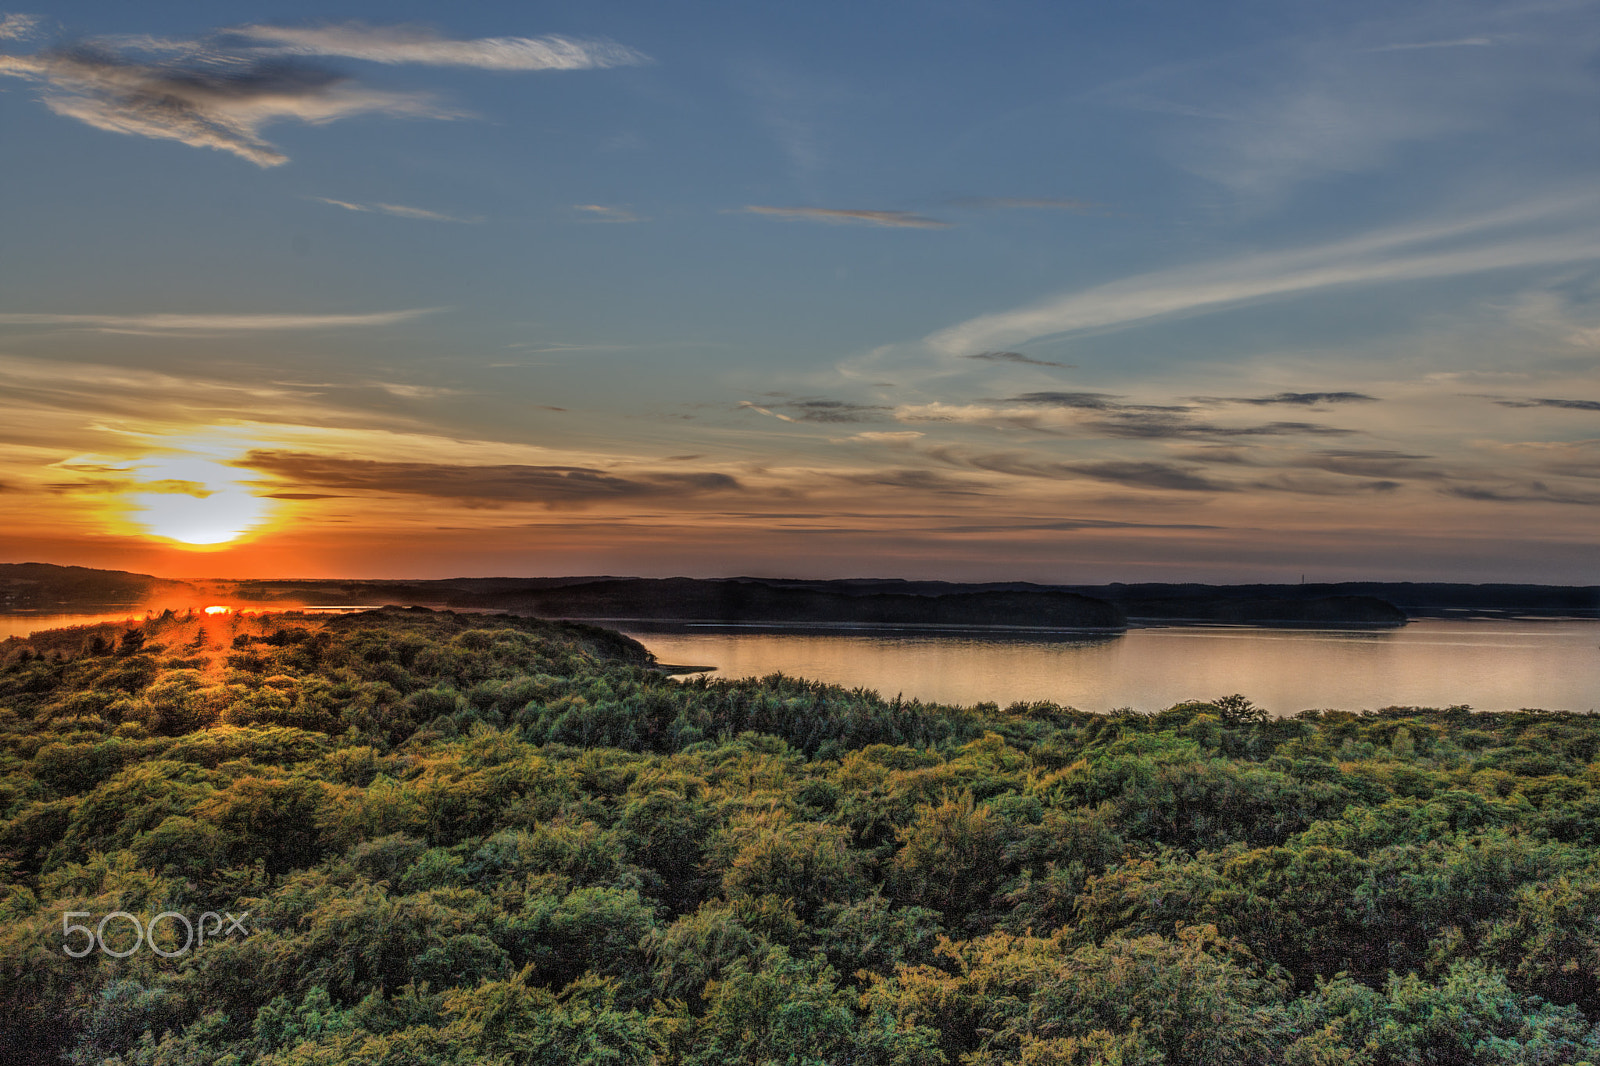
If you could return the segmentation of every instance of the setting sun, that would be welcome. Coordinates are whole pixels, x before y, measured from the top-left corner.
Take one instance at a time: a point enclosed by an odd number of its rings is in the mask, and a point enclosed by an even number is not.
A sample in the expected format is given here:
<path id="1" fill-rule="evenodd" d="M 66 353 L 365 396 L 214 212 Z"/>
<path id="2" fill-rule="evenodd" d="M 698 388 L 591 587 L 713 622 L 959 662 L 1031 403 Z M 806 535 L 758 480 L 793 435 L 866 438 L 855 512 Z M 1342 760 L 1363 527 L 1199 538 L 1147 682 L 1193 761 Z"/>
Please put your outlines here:
<path id="1" fill-rule="evenodd" d="M 262 524 L 270 514 L 270 501 L 254 496 L 239 478 L 239 471 L 212 458 L 186 457 L 161 457 L 140 464 L 135 472 L 140 490 L 128 494 L 129 518 L 149 534 L 196 547 L 226 545 Z"/>

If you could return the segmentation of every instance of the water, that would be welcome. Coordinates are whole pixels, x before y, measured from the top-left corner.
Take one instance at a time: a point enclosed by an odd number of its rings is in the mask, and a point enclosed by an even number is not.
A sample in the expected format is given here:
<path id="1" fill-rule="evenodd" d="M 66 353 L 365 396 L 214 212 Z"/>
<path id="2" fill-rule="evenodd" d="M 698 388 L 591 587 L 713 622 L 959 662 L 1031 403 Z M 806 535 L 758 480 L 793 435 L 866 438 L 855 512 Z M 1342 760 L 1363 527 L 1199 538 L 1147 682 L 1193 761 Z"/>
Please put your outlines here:
<path id="1" fill-rule="evenodd" d="M 883 629 L 822 632 L 735 626 L 615 624 L 644 643 L 664 663 L 716 666 L 712 676 L 740 677 L 782 673 L 950 704 L 1047 700 L 1088 710 L 1158 710 L 1187 699 L 1209 699 L 1238 691 L 1277 715 L 1309 708 L 1372 709 L 1387 706 L 1469 705 L 1478 710 L 1520 709 L 1600 710 L 1600 621 L 1425 620 L 1400 629 L 1347 631 L 1227 627 L 1138 628 L 1114 637 L 1066 637 L 1041 633 L 963 634 Z M 0 614 L 0 639 L 47 628 L 143 618 L 142 609 L 92 614 Z M 262 605 L 238 605 L 245 610 L 272 609 Z M 356 610 L 355 605 L 319 610 Z"/>
<path id="2" fill-rule="evenodd" d="M 125 608 L 97 613 L 0 613 L 0 640 L 13 636 L 24 637 L 35 631 L 76 626 L 107 623 L 143 622 L 145 615 L 143 608 Z"/>
<path id="3" fill-rule="evenodd" d="M 1347 631 L 1229 627 L 1138 628 L 1108 639 L 1051 639 L 1033 635 L 953 635 L 890 631 L 827 633 L 707 626 L 621 626 L 666 663 L 716 666 L 712 676 L 758 676 L 776 672 L 950 704 L 1048 700 L 1086 710 L 1158 710 L 1188 699 L 1210 699 L 1238 691 L 1274 714 L 1287 715 L 1309 708 L 1360 710 L 1396 705 L 1441 707 L 1462 704 L 1478 709 L 1600 710 L 1600 621 L 1425 620 L 1398 629 Z"/>
<path id="4" fill-rule="evenodd" d="M 0 612 L 0 641 L 12 636 L 26 637 L 31 633 L 43 630 L 109 623 L 135 625 L 142 624 L 147 618 L 147 608 L 141 605 L 90 613 Z M 295 611 L 311 614 L 345 613 L 374 609 L 377 605 L 301 605 L 234 603 L 231 610 L 262 614 Z M 160 609 L 148 613 L 160 614 Z"/>

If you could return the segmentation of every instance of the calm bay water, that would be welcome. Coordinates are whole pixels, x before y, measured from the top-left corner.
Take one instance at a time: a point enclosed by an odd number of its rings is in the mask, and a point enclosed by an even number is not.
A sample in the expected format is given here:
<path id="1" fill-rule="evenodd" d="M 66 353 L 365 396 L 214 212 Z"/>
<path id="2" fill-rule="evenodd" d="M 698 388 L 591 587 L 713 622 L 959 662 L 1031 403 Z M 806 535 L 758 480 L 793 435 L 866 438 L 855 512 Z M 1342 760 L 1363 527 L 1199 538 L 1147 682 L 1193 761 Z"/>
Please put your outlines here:
<path id="1" fill-rule="evenodd" d="M 24 637 L 35 631 L 112 622 L 142 621 L 145 616 L 145 610 L 129 608 L 96 613 L 0 613 L 0 640 L 13 636 Z"/>
<path id="2" fill-rule="evenodd" d="M 43 630 L 110 623 L 121 624 L 139 624 L 146 620 L 147 612 L 143 606 L 135 608 L 111 609 L 102 612 L 83 613 L 0 612 L 0 641 L 12 636 L 25 637 L 31 633 Z M 295 611 L 313 614 L 345 613 L 374 609 L 377 605 L 288 605 L 273 603 L 234 603 L 232 608 L 242 612 L 270 614 Z"/>
<path id="3" fill-rule="evenodd" d="M 1087 638 L 1040 633 L 977 634 L 879 629 L 817 632 L 755 627 L 609 623 L 643 642 L 664 663 L 715 666 L 712 676 L 746 677 L 776 672 L 950 704 L 1047 700 L 1097 712 L 1125 706 L 1149 712 L 1183 701 L 1240 692 L 1277 715 L 1309 708 L 1370 709 L 1393 705 L 1442 706 L 1466 704 L 1481 711 L 1527 708 L 1600 711 L 1600 621 L 1425 620 L 1394 630 L 1337 631 L 1240 627 L 1180 627 L 1135 629 L 1118 636 Z M 0 639 L 49 628 L 142 618 L 143 611 L 88 614 L 0 614 Z M 343 606 L 312 608 L 320 611 L 361 609 Z"/>
<path id="4" fill-rule="evenodd" d="M 1020 636 L 930 634 L 923 632 L 788 632 L 757 628 L 620 626 L 667 663 L 716 666 L 713 676 L 738 677 L 782 673 L 950 704 L 1047 700 L 1097 712 L 1125 706 L 1145 711 L 1238 692 L 1275 714 L 1288 715 L 1307 708 L 1372 709 L 1393 705 L 1442 706 L 1466 704 L 1476 709 L 1600 710 L 1600 621 L 1425 620 L 1395 630 L 1343 631 L 1230 627 L 1139 628 L 1109 639 L 1081 640 Z"/>

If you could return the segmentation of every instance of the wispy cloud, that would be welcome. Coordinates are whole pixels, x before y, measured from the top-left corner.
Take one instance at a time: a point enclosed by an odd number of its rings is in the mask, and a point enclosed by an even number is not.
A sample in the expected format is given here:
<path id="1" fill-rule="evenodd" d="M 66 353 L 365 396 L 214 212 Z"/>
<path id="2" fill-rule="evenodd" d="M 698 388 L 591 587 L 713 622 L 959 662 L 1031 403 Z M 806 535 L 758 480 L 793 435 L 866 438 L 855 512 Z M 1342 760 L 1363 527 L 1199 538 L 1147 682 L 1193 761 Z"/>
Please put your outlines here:
<path id="1" fill-rule="evenodd" d="M 457 117 L 457 112 L 442 108 L 425 95 L 363 88 L 332 72 L 273 63 L 233 65 L 217 62 L 140 63 L 98 48 L 81 47 L 25 56 L 0 55 L 0 74 L 27 79 L 41 88 L 43 101 L 54 112 L 102 130 L 167 140 L 228 152 L 265 168 L 285 163 L 288 157 L 263 138 L 260 128 L 273 122 L 292 120 L 318 125 L 358 115 L 375 114 L 436 118 Z"/>
<path id="2" fill-rule="evenodd" d="M 415 64 L 515 71 L 599 69 L 643 64 L 649 60 L 643 53 L 613 42 L 552 36 L 538 37 L 497 37 L 461 40 L 445 38 L 430 30 L 416 27 L 373 27 L 355 22 L 340 25 L 316 27 L 281 27 L 252 25 L 225 32 L 225 36 L 243 38 L 260 50 L 278 54 L 349 58 L 387 64 Z"/>
<path id="3" fill-rule="evenodd" d="M 1341 450 L 1325 450 L 1296 458 L 1293 462 L 1297 465 L 1352 477 L 1381 478 L 1409 478 L 1436 479 L 1445 476 L 1445 471 L 1430 464 L 1431 456 L 1383 449 L 1345 449 Z"/>
<path id="4" fill-rule="evenodd" d="M 586 221 L 609 223 L 630 223 L 642 221 L 640 217 L 630 210 L 624 207 L 595 204 L 579 204 L 574 206 L 574 210 L 586 213 Z"/>
<path id="5" fill-rule="evenodd" d="M 1187 407 L 1175 406 L 1130 405 L 1121 402 L 1121 398 L 1113 394 L 1081 391 L 1036 391 L 1022 394 L 1011 398 L 1008 402 L 1047 407 L 1057 407 L 1096 410 L 1136 410 L 1175 412 L 1187 411 Z"/>
<path id="6" fill-rule="evenodd" d="M 315 201 L 355 212 L 388 214 L 392 216 L 417 220 L 473 224 L 481 223 L 483 219 L 477 216 L 457 216 L 410 206 L 378 202 L 372 203 L 359 203 L 323 197 L 310 197 Z"/>
<path id="7" fill-rule="evenodd" d="M 784 207 L 752 205 L 742 208 L 743 212 L 795 220 L 806 220 L 837 224 L 860 224 L 904 228 L 949 228 L 949 223 L 903 211 L 881 210 L 858 210 L 802 207 Z"/>
<path id="8" fill-rule="evenodd" d="M 1108 460 L 1085 462 L 1057 461 L 1010 453 L 967 454 L 953 449 L 930 449 L 928 454 L 953 464 L 1021 478 L 1073 481 L 1085 478 L 1134 488 L 1191 492 L 1221 492 L 1234 490 L 1235 486 L 1209 478 L 1195 467 L 1157 461 Z"/>
<path id="9" fill-rule="evenodd" d="M 7 14 L 0 17 L 0 40 L 18 40 L 31 36 L 40 21 L 37 16 L 22 14 Z"/>
<path id="10" fill-rule="evenodd" d="M 566 70 L 620 66 L 646 61 L 642 54 L 610 42 L 585 42 L 560 37 L 451 40 L 419 28 L 347 25 L 307 28 L 254 26 L 223 30 L 197 40 L 130 36 L 105 38 L 28 55 L 0 55 L 0 74 L 27 79 L 39 87 L 44 104 L 56 113 L 99 129 L 225 151 L 263 167 L 284 164 L 288 157 L 261 135 L 265 125 L 289 120 L 318 125 L 366 114 L 441 119 L 465 117 L 462 111 L 440 105 L 430 94 L 373 89 L 295 57 L 341 57 L 382 63 L 460 66 L 499 70 Z M 0 25 L 0 37 L 20 38 L 34 26 L 28 16 L 9 16 Z"/>
<path id="11" fill-rule="evenodd" d="M 986 209 L 1034 209 L 1063 210 L 1080 213 L 1085 213 L 1099 209 L 1099 205 L 1075 199 L 1052 198 L 1004 197 L 962 197 L 950 202 L 952 206 L 967 208 Z"/>
<path id="12" fill-rule="evenodd" d="M 0 313 L 0 326 L 85 328 L 110 331 L 125 330 L 180 334 L 187 332 L 253 332 L 386 326 L 405 322 L 438 310 L 434 307 L 387 312 L 360 314 L 303 314 L 281 313 L 244 314 L 143 314 L 123 315 Z"/>
<path id="13" fill-rule="evenodd" d="M 1447 495 L 1478 501 L 1509 503 L 1557 503 L 1584 506 L 1600 506 L 1600 493 L 1588 492 L 1570 492 L 1549 485 L 1542 481 L 1534 480 L 1524 483 L 1510 483 L 1494 485 L 1454 485 L 1441 490 Z"/>
<path id="14" fill-rule="evenodd" d="M 1345 8 L 1316 20 L 1318 29 L 1266 40 L 1241 34 L 1232 48 L 1200 61 L 1163 65 L 1099 90 L 1117 104 L 1201 119 L 1161 122 L 1152 139 L 1187 170 L 1238 194 L 1237 208 L 1251 213 L 1274 209 L 1299 183 L 1381 170 L 1400 162 L 1403 173 L 1420 164 L 1417 146 L 1452 141 L 1458 151 L 1471 151 L 1470 136 L 1500 137 L 1500 149 L 1482 153 L 1472 172 L 1496 172 L 1502 184 L 1510 170 L 1534 181 L 1565 165 L 1559 139 L 1524 139 L 1516 149 L 1503 139 L 1519 127 L 1537 131 L 1560 115 L 1588 107 L 1596 89 L 1592 61 L 1596 39 L 1594 10 L 1586 0 L 1551 3 L 1393 4 L 1359 14 Z M 1458 184 L 1467 173 L 1438 174 L 1439 190 Z M 1528 114 L 1540 115 L 1543 124 L 1526 122 Z"/>
<path id="15" fill-rule="evenodd" d="M 1600 348 L 1600 328 L 1587 328 L 1577 330 L 1568 335 L 1567 342 L 1580 347 L 1592 349 Z"/>
<path id="16" fill-rule="evenodd" d="M 1462 219 L 1381 230 L 1355 238 L 1300 249 L 1250 255 L 1145 274 L 1075 292 L 1022 308 L 979 316 L 930 335 L 925 342 L 948 357 L 1003 348 L 1062 333 L 1119 327 L 1167 316 L 1207 312 L 1263 300 L 1303 294 L 1336 287 L 1449 277 L 1505 269 L 1572 263 L 1600 258 L 1600 230 L 1577 209 L 1594 207 L 1593 196 L 1546 200 Z M 1568 224 L 1560 231 L 1511 236 L 1496 232 L 1511 226 L 1553 222 L 1564 216 Z"/>
<path id="17" fill-rule="evenodd" d="M 740 404 L 761 412 L 792 421 L 823 423 L 854 423 L 867 421 L 893 409 L 889 406 L 830 399 L 805 399 L 771 404 L 766 407 L 758 407 L 747 402 Z M 777 407 L 794 413 L 793 417 L 777 414 Z"/>
<path id="18" fill-rule="evenodd" d="M 862 443 L 895 447 L 907 446 L 926 436 L 921 431 L 865 431 L 843 439 L 844 443 Z"/>
<path id="19" fill-rule="evenodd" d="M 1313 496 L 1345 496 L 1392 492 L 1402 487 L 1403 483 L 1391 480 L 1371 480 L 1359 481 L 1346 478 L 1332 478 L 1309 475 L 1280 474 L 1274 477 L 1251 483 L 1249 487 L 1274 492 L 1284 492 Z"/>
<path id="20" fill-rule="evenodd" d="M 1001 362 L 1067 369 L 1074 368 L 1071 364 L 1039 359 L 1031 357 L 1019 352 L 1002 350 L 978 352 L 965 357 L 969 359 L 994 362 Z"/>
<path id="21" fill-rule="evenodd" d="M 795 418 L 749 401 L 740 401 L 738 405 L 741 409 L 746 409 L 787 422 L 796 422 Z"/>
<path id="22" fill-rule="evenodd" d="M 1318 406 L 1327 404 L 1377 402 L 1377 397 L 1358 392 L 1342 391 L 1338 392 L 1284 392 L 1262 397 L 1197 397 L 1196 402 L 1240 404 L 1259 406 L 1286 405 L 1291 406 Z"/>
<path id="23" fill-rule="evenodd" d="M 1581 399 L 1537 398 L 1535 399 L 1498 399 L 1493 402 L 1501 406 L 1512 408 L 1553 408 L 1600 412 L 1600 401 Z"/>
<path id="24" fill-rule="evenodd" d="M 987 486 L 981 481 L 974 479 L 960 479 L 925 469 L 896 469 L 847 472 L 834 475 L 839 480 L 862 486 L 901 489 L 945 495 L 956 495 L 963 496 L 983 494 Z"/>
<path id="25" fill-rule="evenodd" d="M 895 407 L 894 418 L 902 422 L 954 423 L 1004 429 L 1020 429 L 1071 437 L 1134 440 L 1227 440 L 1252 437 L 1345 436 L 1355 431 L 1315 423 L 1279 421 L 1270 423 L 1233 426 L 1194 420 L 1185 408 L 1122 404 L 1103 393 L 1036 393 L 1012 399 L 1009 406 L 975 404 L 955 405 L 938 402 Z"/>
<path id="26" fill-rule="evenodd" d="M 742 487 L 737 479 L 725 473 L 650 472 L 623 474 L 592 467 L 516 464 L 477 465 L 409 461 L 395 462 L 273 450 L 253 450 L 233 464 L 267 474 L 291 486 L 334 489 L 339 491 L 423 496 L 484 503 L 540 503 L 550 506 L 570 506 L 606 500 L 734 491 Z"/>
<path id="27" fill-rule="evenodd" d="M 1370 49 L 1374 52 L 1410 51 L 1467 47 L 1486 47 L 1496 44 L 1494 38 L 1482 36 L 1410 43 L 1398 43 L 1380 46 Z"/>

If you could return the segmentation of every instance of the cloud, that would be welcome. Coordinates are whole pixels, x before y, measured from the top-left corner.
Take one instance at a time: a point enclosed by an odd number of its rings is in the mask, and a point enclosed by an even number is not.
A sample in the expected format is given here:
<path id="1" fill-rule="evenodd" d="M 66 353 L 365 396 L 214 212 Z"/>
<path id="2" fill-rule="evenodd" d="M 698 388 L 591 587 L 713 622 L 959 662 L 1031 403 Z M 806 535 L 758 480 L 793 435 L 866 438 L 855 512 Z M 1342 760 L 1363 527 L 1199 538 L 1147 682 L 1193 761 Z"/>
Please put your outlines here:
<path id="1" fill-rule="evenodd" d="M 984 361 L 1001 362 L 1068 369 L 1074 368 L 1072 364 L 1037 359 L 1014 351 L 984 351 L 964 356 L 968 359 Z"/>
<path id="2" fill-rule="evenodd" d="M 261 127 L 276 121 L 293 120 L 318 125 L 365 113 L 434 118 L 458 117 L 421 94 L 391 92 L 360 87 L 332 72 L 277 61 L 233 63 L 197 58 L 159 64 L 139 63 L 89 45 L 26 56 L 0 55 L 0 74 L 28 79 L 41 87 L 43 101 L 52 111 L 102 130 L 162 139 L 228 152 L 263 167 L 282 165 L 288 158 L 260 135 Z"/>
<path id="3" fill-rule="evenodd" d="M 403 205 L 384 203 L 373 203 L 369 204 L 352 202 L 323 197 L 311 197 L 313 200 L 350 211 L 368 213 L 380 213 L 408 219 L 473 224 L 480 223 L 484 220 L 480 217 L 461 217 Z"/>
<path id="4" fill-rule="evenodd" d="M 1093 479 L 1132 488 L 1188 493 L 1258 491 L 1281 492 L 1320 496 L 1338 496 L 1390 492 L 1403 486 L 1401 479 L 1373 476 L 1384 464 L 1376 457 L 1395 453 L 1350 453 L 1343 463 L 1332 453 L 1294 458 L 1279 464 L 1255 462 L 1231 449 L 1221 455 L 1190 453 L 1189 458 L 1198 458 L 1203 462 L 1232 462 L 1249 466 L 1282 465 L 1287 471 L 1246 483 L 1214 479 L 1199 466 L 1151 460 L 1056 461 L 1038 459 L 1012 453 L 972 455 L 951 447 L 924 448 L 925 454 L 945 462 L 1012 476 L 1058 480 Z M 1291 472 L 1296 468 L 1320 469 L 1347 476 L 1333 477 Z M 1410 475 L 1439 476 L 1408 467 L 1403 472 Z M 1367 455 L 1365 463 L 1356 456 Z"/>
<path id="5" fill-rule="evenodd" d="M 953 206 L 984 209 L 1051 209 L 1064 210 L 1082 213 L 1096 209 L 1098 205 L 1074 199 L 1045 198 L 995 197 L 963 197 L 951 202 Z"/>
<path id="6" fill-rule="evenodd" d="M 1391 5 L 1359 15 L 1337 13 L 1310 32 L 1235 40 L 1230 48 L 1183 63 L 1167 64 L 1100 90 L 1115 102 L 1201 118 L 1161 122 L 1153 139 L 1182 167 L 1235 193 L 1246 212 L 1276 209 L 1297 184 L 1394 167 L 1403 172 L 1420 165 L 1417 149 L 1432 142 L 1451 141 L 1450 149 L 1471 151 L 1470 135 L 1482 144 L 1516 126 L 1524 114 L 1561 115 L 1592 98 L 1593 9 L 1587 1 L 1553 3 L 1470 3 L 1446 5 Z M 1542 176 L 1557 156 L 1522 152 L 1503 144 L 1480 160 L 1498 171 L 1530 162 L 1522 177 Z M 1488 47 L 1503 40 L 1519 47 Z"/>
<path id="7" fill-rule="evenodd" d="M 1349 435 L 1356 431 L 1299 421 L 1231 426 L 1193 420 L 1187 407 L 1131 404 L 1122 403 L 1112 394 L 1089 392 L 1033 392 L 1001 402 L 1018 406 L 954 405 L 938 402 L 894 407 L 894 417 L 901 422 L 942 422 L 992 426 L 1082 437 L 1161 440 L 1170 439 L 1227 439 L 1243 437 L 1310 435 Z"/>
<path id="8" fill-rule="evenodd" d="M 902 228 L 949 228 L 949 223 L 903 211 L 863 210 L 750 205 L 740 209 L 746 212 L 793 220 L 808 220 L 839 224 L 862 224 Z"/>
<path id="9" fill-rule="evenodd" d="M 1246 404 L 1255 406 L 1286 405 L 1311 406 L 1326 404 L 1361 402 L 1377 402 L 1377 397 L 1357 392 L 1282 392 L 1271 396 L 1248 398 L 1241 397 L 1197 398 L 1199 402 Z"/>
<path id="10" fill-rule="evenodd" d="M 853 484 L 907 489 L 949 495 L 983 495 L 985 487 L 981 482 L 964 480 L 921 469 L 899 469 L 867 472 L 846 473 L 834 475 L 840 480 Z"/>
<path id="11" fill-rule="evenodd" d="M 741 408 L 752 410 L 758 413 L 787 422 L 793 422 L 797 421 L 795 418 L 772 410 L 770 408 L 761 406 L 749 401 L 740 401 L 738 406 Z"/>
<path id="12" fill-rule="evenodd" d="M 1591 479 L 1600 478 L 1600 437 L 1582 440 L 1560 441 L 1476 442 L 1478 446 L 1496 449 L 1526 460 L 1531 459 L 1533 466 L 1542 471 L 1559 475 L 1581 477 Z"/>
<path id="13" fill-rule="evenodd" d="M 1162 488 L 1190 493 L 1223 493 L 1234 488 L 1226 483 L 1216 482 L 1194 471 L 1168 463 L 1138 463 L 1111 460 L 1104 463 L 1057 463 L 1059 471 L 1134 488 Z"/>
<path id="14" fill-rule="evenodd" d="M 8 14 L 0 17 L 0 40 L 19 40 L 31 36 L 40 19 L 36 16 L 21 14 Z"/>
<path id="15" fill-rule="evenodd" d="M 585 42 L 560 37 L 448 40 L 423 29 L 370 27 L 354 24 L 308 28 L 252 26 L 220 31 L 200 40 L 172 40 L 141 36 L 107 38 L 24 56 L 0 54 L 0 74 L 27 79 L 40 87 L 42 100 L 52 111 L 99 129 L 225 151 L 263 167 L 282 165 L 288 157 L 261 135 L 263 126 L 289 120 L 317 125 L 366 114 L 441 119 L 465 117 L 422 93 L 386 91 L 364 87 L 336 72 L 306 63 L 301 57 L 343 57 L 390 64 L 407 63 L 503 70 L 564 70 L 627 65 L 646 61 L 639 52 L 607 42 Z M 13 27 L 13 38 L 32 26 L 11 16 L 0 27 Z M 376 205 L 394 215 L 416 210 L 396 205 Z M 406 216 L 432 218 L 433 213 Z"/>
<path id="16" fill-rule="evenodd" d="M 1314 423 L 1294 421 L 1277 421 L 1269 423 L 1243 426 L 1228 426 L 1192 421 L 1180 416 L 1122 410 L 1091 424 L 1111 437 L 1152 439 L 1221 438 L 1306 435 L 1335 436 L 1353 435 L 1356 431 Z"/>
<path id="17" fill-rule="evenodd" d="M 594 204 L 580 204 L 574 206 L 574 210 L 589 213 L 588 221 L 612 223 L 628 223 L 642 221 L 639 217 L 627 208 Z"/>
<path id="18" fill-rule="evenodd" d="M 1270 479 L 1255 482 L 1249 487 L 1271 491 L 1290 492 L 1303 495 L 1330 496 L 1343 496 L 1394 491 L 1402 486 L 1402 482 L 1390 480 L 1355 481 L 1351 480 L 1290 475 L 1286 474 Z"/>
<path id="19" fill-rule="evenodd" d="M 1421 467 L 1416 464 L 1432 458 L 1426 455 L 1376 449 L 1351 449 L 1347 450 L 1325 450 L 1295 459 L 1293 464 L 1353 477 L 1380 478 L 1408 477 L 1415 478 L 1436 478 L 1444 476 L 1443 472 L 1430 467 Z"/>
<path id="20" fill-rule="evenodd" d="M 1388 490 L 1400 487 L 1406 480 L 1449 481 L 1469 476 L 1432 462 L 1429 455 L 1382 449 L 1326 449 L 1307 452 L 1261 447 L 1246 447 L 1231 443 L 1176 450 L 1175 457 L 1191 462 L 1281 471 L 1269 477 L 1250 484 L 1253 488 L 1318 495 L 1335 495 Z M 1339 475 L 1337 479 L 1299 473 L 1307 470 Z"/>
<path id="21" fill-rule="evenodd" d="M 1447 495 L 1477 501 L 1511 503 L 1523 502 L 1567 504 L 1585 506 L 1600 506 L 1600 493 L 1568 492 L 1553 488 L 1541 481 L 1534 480 L 1522 485 L 1500 486 L 1470 485 L 1453 485 L 1440 490 Z"/>
<path id="22" fill-rule="evenodd" d="M 1600 401 L 1575 399 L 1538 398 L 1536 399 L 1495 399 L 1495 403 L 1501 406 L 1512 408 L 1528 408 L 1543 407 L 1589 411 L 1600 411 Z"/>
<path id="23" fill-rule="evenodd" d="M 854 423 L 872 420 L 879 413 L 894 410 L 889 406 L 857 403 L 849 401 L 826 399 L 812 399 L 771 403 L 765 406 L 742 400 L 737 406 L 788 422 L 839 423 Z M 795 412 L 788 415 L 784 411 Z"/>
<path id="24" fill-rule="evenodd" d="M 1131 409 L 1131 405 L 1122 404 L 1115 394 L 1087 392 L 1036 391 L 1010 398 L 1007 402 L 1044 406 L 1096 410 Z M 1136 409 L 1145 410 L 1178 411 L 1188 410 L 1182 407 L 1155 407 L 1138 405 Z"/>
<path id="25" fill-rule="evenodd" d="M 107 331 L 141 331 L 165 334 L 181 334 L 187 332 L 255 332 L 384 326 L 402 323 L 439 310 L 435 307 L 368 314 L 302 314 L 280 313 L 240 314 L 167 314 L 159 313 L 123 315 L 0 313 L 0 326 L 89 328 Z"/>
<path id="26" fill-rule="evenodd" d="M 421 496 L 488 503 L 540 503 L 549 506 L 570 506 L 609 500 L 646 497 L 677 497 L 740 490 L 742 486 L 735 477 L 720 473 L 653 472 L 624 476 L 593 467 L 514 464 L 471 465 L 408 461 L 377 461 L 290 451 L 254 450 L 232 464 L 294 484 L 352 492 Z"/>
<path id="27" fill-rule="evenodd" d="M 1169 464 L 1149 461 L 1109 461 L 1105 462 L 1068 465 L 1067 469 L 1100 480 L 1135 487 L 1187 491 L 1229 491 L 1233 486 L 1213 481 L 1192 471 Z"/>
<path id="28" fill-rule="evenodd" d="M 1534 202 L 1471 217 L 1378 230 L 1358 237 L 1294 250 L 1255 254 L 1138 275 L 1010 310 L 982 315 L 928 335 L 924 342 L 936 352 L 956 358 L 974 350 L 1004 349 L 1041 338 L 1070 333 L 1120 328 L 1161 318 L 1209 312 L 1337 287 L 1432 279 L 1507 269 L 1562 264 L 1600 258 L 1600 233 L 1593 225 L 1573 224 L 1573 211 L 1592 209 L 1595 197 L 1586 194 Z M 1507 227 L 1535 223 L 1557 224 L 1554 232 L 1524 236 L 1496 235 Z"/>
<path id="29" fill-rule="evenodd" d="M 1142 529 L 1181 530 L 1217 530 L 1227 528 L 1215 525 L 1194 523 L 1149 523 L 1128 521 L 1081 518 L 1070 518 L 1055 521 L 953 526 L 941 527 L 941 532 L 954 533 L 1015 533 L 1025 531 L 1055 531 L 1068 532 L 1086 530 Z"/>
<path id="30" fill-rule="evenodd" d="M 1207 478 L 1197 468 L 1156 461 L 1109 460 L 1094 462 L 1076 462 L 1038 459 L 1015 453 L 986 453 L 972 454 L 952 447 L 933 447 L 924 450 L 930 457 L 949 464 L 1017 477 L 1061 481 L 1088 479 L 1112 483 L 1134 488 L 1200 492 L 1232 491 L 1235 486 Z"/>
<path id="31" fill-rule="evenodd" d="M 844 442 L 875 444 L 896 447 L 907 446 L 926 435 L 919 431 L 865 431 L 843 439 Z"/>
<path id="32" fill-rule="evenodd" d="M 1413 51 L 1452 48 L 1493 46 L 1496 42 L 1490 37 L 1469 37 L 1455 39 L 1410 43 L 1399 43 L 1381 46 L 1369 50 L 1373 52 Z"/>
<path id="33" fill-rule="evenodd" d="M 868 421 L 879 413 L 892 410 L 890 406 L 854 403 L 847 401 L 823 399 L 792 401 L 770 406 L 797 412 L 796 421 L 827 423 L 850 423 Z"/>
<path id="34" fill-rule="evenodd" d="M 256 25 L 224 31 L 224 36 L 242 38 L 252 43 L 256 50 L 285 55 L 339 57 L 388 64 L 413 64 L 468 67 L 492 70 L 515 71 L 599 69 L 643 64 L 650 60 L 642 52 L 611 42 L 550 36 L 536 38 L 500 37 L 460 40 L 444 38 L 427 29 L 412 27 L 372 27 L 357 23 L 318 27 L 280 27 Z"/>

